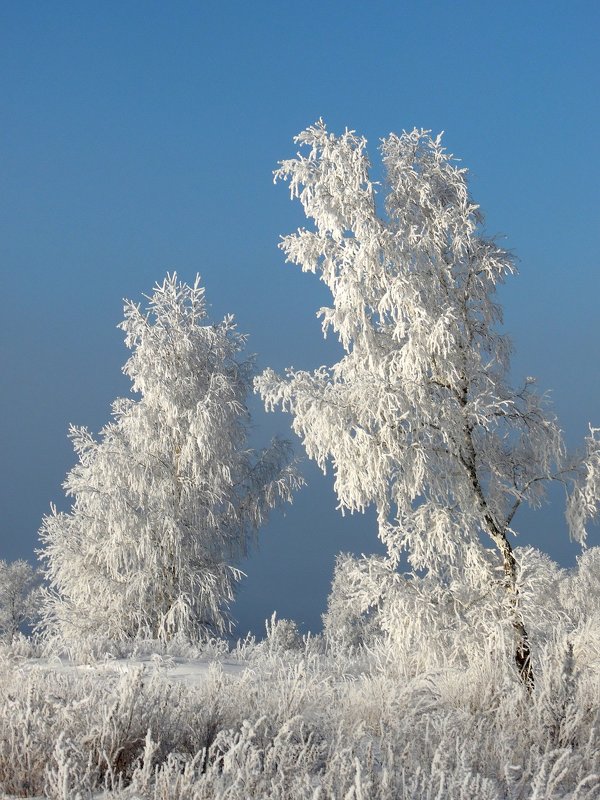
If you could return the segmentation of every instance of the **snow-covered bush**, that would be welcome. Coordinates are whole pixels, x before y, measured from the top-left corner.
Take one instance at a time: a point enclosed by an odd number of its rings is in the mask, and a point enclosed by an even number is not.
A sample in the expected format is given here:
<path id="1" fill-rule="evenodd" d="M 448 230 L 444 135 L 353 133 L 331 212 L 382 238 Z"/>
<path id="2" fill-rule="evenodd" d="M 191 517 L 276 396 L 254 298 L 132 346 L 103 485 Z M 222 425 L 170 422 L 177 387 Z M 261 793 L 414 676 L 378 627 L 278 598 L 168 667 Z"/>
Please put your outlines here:
<path id="1" fill-rule="evenodd" d="M 323 617 L 323 633 L 328 646 L 333 652 L 347 649 L 353 653 L 362 648 L 371 646 L 376 638 L 383 633 L 380 625 L 379 614 L 381 608 L 382 596 L 373 591 L 365 591 L 364 573 L 369 571 L 368 564 L 376 564 L 376 559 L 357 558 L 349 554 L 340 554 L 336 559 L 331 589 L 327 602 L 327 609 Z"/>
<path id="2" fill-rule="evenodd" d="M 286 619 L 278 619 L 275 612 L 274 612 L 269 620 L 265 622 L 266 633 L 265 646 L 272 652 L 284 653 L 291 650 L 299 650 L 302 646 L 302 638 L 296 623 L 292 620 Z"/>
<path id="3" fill-rule="evenodd" d="M 512 641 L 510 616 L 503 607 L 504 595 L 503 588 L 480 578 L 478 582 L 469 582 L 459 573 L 442 578 L 429 574 L 401 573 L 383 556 L 346 557 L 339 560 L 327 611 L 324 618 L 326 636 L 332 648 L 347 647 L 355 651 L 363 647 L 378 654 L 383 660 L 403 667 L 402 679 L 407 679 L 441 668 L 465 669 L 473 662 L 479 662 L 483 653 L 490 659 L 493 653 L 500 664 L 511 651 Z M 479 573 L 465 573 L 472 578 Z"/>
<path id="4" fill-rule="evenodd" d="M 553 639 L 557 631 L 562 630 L 567 631 L 570 626 L 570 614 L 563 604 L 563 585 L 569 575 L 568 571 L 562 568 L 546 554 L 539 550 L 531 547 L 525 547 L 514 550 L 519 566 L 519 571 L 517 585 L 524 618 L 532 640 L 541 645 Z"/>
<path id="5" fill-rule="evenodd" d="M 374 652 L 386 663 L 404 665 L 403 679 L 443 668 L 466 670 L 470 665 L 480 663 L 483 655 L 491 661 L 502 659 L 512 648 L 512 636 L 506 613 L 502 610 L 503 586 L 482 582 L 478 584 L 469 583 L 460 575 L 442 580 L 429 574 L 401 573 L 392 567 L 386 558 L 375 556 L 357 558 L 344 554 L 338 558 L 327 610 L 323 617 L 325 637 L 331 652 L 346 650 L 356 653 L 362 649 Z M 551 650 L 560 661 L 569 648 L 576 648 L 581 665 L 600 661 L 600 548 L 583 551 L 574 570 L 565 570 L 539 550 L 529 547 L 515 550 L 519 565 L 517 588 L 523 616 L 536 647 L 535 660 L 539 667 Z"/>
<path id="6" fill-rule="evenodd" d="M 55 767 L 68 759 L 71 776 L 79 791 L 89 792 L 102 786 L 113 789 L 130 780 L 139 762 L 148 729 L 163 741 L 154 754 L 156 761 L 165 760 L 170 753 L 179 753 L 188 758 L 211 744 L 221 724 L 219 713 L 220 694 L 225 690 L 221 671 L 213 670 L 199 689 L 193 692 L 184 686 L 165 681 L 161 671 L 144 672 L 142 668 L 133 666 L 122 672 L 110 670 L 109 665 L 83 674 L 50 666 L 25 671 L 4 662 L 1 675 L 3 694 L 0 709 L 0 788 L 3 792 L 20 795 L 42 795 Z"/>
<path id="7" fill-rule="evenodd" d="M 118 399 L 113 405 L 113 418 L 96 439 L 84 428 L 71 428 L 71 437 L 79 460 L 63 484 L 74 501 L 70 513 L 51 512 L 43 521 L 41 554 L 50 588 L 46 596 L 44 619 L 48 632 L 74 649 L 88 641 L 101 647 L 137 638 L 167 641 L 178 635 L 193 641 L 228 627 L 227 607 L 241 574 L 236 565 L 272 507 L 289 499 L 300 481 L 290 463 L 289 443 L 277 440 L 259 454 L 247 448 L 249 414 L 246 402 L 254 367 L 253 359 L 239 360 L 247 338 L 237 332 L 231 315 L 216 324 L 208 324 L 204 292 L 198 280 L 190 287 L 172 275 L 155 287 L 146 309 L 127 301 L 122 329 L 132 354 L 123 369 L 140 399 Z"/>
<path id="8" fill-rule="evenodd" d="M 561 603 L 568 612 L 573 622 L 580 623 L 586 620 L 592 620 L 600 624 L 600 547 L 595 547 L 583 551 L 577 560 L 577 567 L 567 573 L 560 587 Z"/>
<path id="9" fill-rule="evenodd" d="M 481 650 L 473 655 L 467 668 L 439 667 L 410 676 L 410 653 L 396 650 L 396 661 L 383 663 L 378 652 L 362 649 L 358 656 L 291 650 L 285 656 L 254 646 L 249 661 L 234 674 L 226 674 L 219 665 L 164 659 L 143 670 L 131 663 L 114 661 L 78 670 L 63 664 L 4 659 L 0 664 L 0 792 L 23 796 L 45 796 L 69 800 L 106 792 L 107 800 L 247 800 L 248 796 L 270 800 L 313 800 L 317 798 L 368 798 L 372 800 L 473 800 L 596 800 L 600 793 L 600 671 L 580 668 L 578 653 L 562 647 L 558 631 L 555 644 L 549 642 L 532 692 Z M 230 670 L 235 651 L 221 658 Z M 421 649 L 435 646 L 426 639 Z"/>
<path id="10" fill-rule="evenodd" d="M 23 560 L 17 560 L 11 563 L 0 559 L 0 638 L 12 643 L 24 624 L 33 625 L 37 620 L 41 602 L 40 586 L 41 576 L 29 563 Z"/>

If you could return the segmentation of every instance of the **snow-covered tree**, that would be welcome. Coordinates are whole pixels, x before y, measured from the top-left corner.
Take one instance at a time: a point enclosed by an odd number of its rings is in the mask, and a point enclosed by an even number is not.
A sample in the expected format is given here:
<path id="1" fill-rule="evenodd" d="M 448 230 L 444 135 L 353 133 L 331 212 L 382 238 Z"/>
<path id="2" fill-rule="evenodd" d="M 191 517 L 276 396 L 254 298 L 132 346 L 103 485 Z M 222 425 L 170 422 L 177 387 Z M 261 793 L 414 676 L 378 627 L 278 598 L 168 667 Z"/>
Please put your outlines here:
<path id="1" fill-rule="evenodd" d="M 600 429 L 590 426 L 590 431 L 585 440 L 585 451 L 578 464 L 574 478 L 574 486 L 567 502 L 567 520 L 572 538 L 585 544 L 587 534 L 586 525 L 597 518 L 600 511 Z"/>
<path id="2" fill-rule="evenodd" d="M 324 333 L 333 329 L 346 353 L 338 363 L 312 372 L 289 370 L 284 378 L 267 369 L 254 383 L 269 409 L 279 406 L 293 415 L 293 428 L 323 471 L 332 462 L 340 509 L 360 512 L 373 503 L 377 509 L 379 535 L 388 550 L 387 567 L 393 573 L 405 551 L 411 566 L 420 576 L 425 571 L 449 585 L 458 574 L 482 595 L 492 591 L 513 628 L 516 665 L 524 682 L 531 684 L 530 646 L 518 600 L 518 570 L 511 540 L 513 519 L 521 504 L 539 505 L 548 479 L 565 477 L 564 450 L 560 430 L 529 377 L 519 389 L 508 383 L 510 343 L 500 331 L 501 310 L 494 300 L 495 288 L 515 271 L 512 257 L 482 231 L 482 215 L 469 195 L 465 171 L 426 130 L 387 136 L 381 144 L 387 187 L 384 215 L 377 212 L 375 184 L 370 179 L 365 139 L 350 131 L 333 136 L 320 121 L 295 138 L 308 152 L 281 163 L 275 178 L 289 180 L 292 198 L 299 198 L 314 226 L 283 238 L 281 246 L 288 260 L 321 277 L 332 293 L 332 306 L 319 310 Z M 580 491 L 581 501 L 593 507 L 593 475 Z M 573 525 L 573 535 L 583 540 L 584 526 Z M 583 518 L 572 509 L 571 520 Z M 370 602 L 387 605 L 384 597 Z"/>
<path id="3" fill-rule="evenodd" d="M 131 355 L 123 369 L 140 399 L 119 399 L 113 403 L 113 418 L 95 439 L 84 427 L 69 430 L 79 460 L 63 484 L 74 505 L 68 514 L 52 510 L 41 527 L 42 555 L 50 590 L 46 597 L 45 622 L 50 632 L 69 642 L 98 639 L 120 640 L 138 637 L 168 639 L 180 634 L 193 641 L 208 631 L 222 631 L 228 624 L 227 607 L 241 574 L 235 565 L 270 509 L 281 501 L 289 501 L 299 480 L 291 464 L 289 443 L 277 440 L 259 454 L 247 448 L 249 416 L 246 400 L 254 370 L 253 359 L 239 359 L 247 337 L 238 333 L 231 315 L 217 324 L 208 324 L 204 292 L 197 277 L 193 287 L 179 281 L 174 273 L 154 288 L 146 310 L 127 300 L 122 328 Z"/>
<path id="4" fill-rule="evenodd" d="M 40 606 L 40 576 L 34 568 L 26 561 L 20 559 L 13 562 L 0 561 L 0 635 L 11 642 L 24 623 L 31 623 L 35 621 Z"/>

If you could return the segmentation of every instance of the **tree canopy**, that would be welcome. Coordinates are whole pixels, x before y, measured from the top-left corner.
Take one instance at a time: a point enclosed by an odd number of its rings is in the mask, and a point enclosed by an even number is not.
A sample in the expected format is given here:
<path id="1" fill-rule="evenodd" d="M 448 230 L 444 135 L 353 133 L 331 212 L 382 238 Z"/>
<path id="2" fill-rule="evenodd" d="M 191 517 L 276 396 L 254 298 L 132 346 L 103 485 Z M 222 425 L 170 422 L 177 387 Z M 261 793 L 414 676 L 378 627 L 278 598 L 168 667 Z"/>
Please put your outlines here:
<path id="1" fill-rule="evenodd" d="M 383 138 L 381 148 L 386 177 L 384 214 L 378 213 L 377 186 L 370 178 L 365 139 L 348 130 L 340 136 L 333 135 L 321 120 L 295 137 L 304 152 L 281 163 L 275 178 L 289 181 L 292 198 L 298 198 L 314 226 L 284 237 L 281 246 L 288 260 L 319 276 L 331 291 L 332 305 L 319 310 L 324 333 L 334 331 L 346 353 L 337 364 L 311 372 L 290 370 L 282 377 L 267 369 L 254 383 L 269 409 L 279 406 L 293 414 L 293 429 L 301 437 L 307 452 L 324 470 L 331 461 L 340 508 L 360 512 L 371 503 L 377 508 L 379 535 L 387 548 L 389 566 L 395 570 L 404 552 L 414 570 L 425 570 L 442 578 L 459 572 L 470 581 L 489 584 L 497 563 L 508 594 L 517 640 L 517 662 L 521 671 L 528 671 L 529 649 L 517 602 L 517 568 L 510 540 L 514 516 L 523 502 L 538 506 L 547 482 L 570 474 L 560 429 L 530 377 L 516 389 L 509 382 L 510 342 L 500 328 L 502 312 L 494 297 L 497 286 L 516 271 L 511 255 L 484 233 L 482 213 L 469 194 L 465 170 L 443 149 L 441 138 L 419 129 Z M 583 542 L 584 525 L 571 525 L 572 534 Z M 500 559 L 490 559 L 490 539 Z"/>
<path id="2" fill-rule="evenodd" d="M 289 499 L 300 481 L 292 465 L 289 444 L 278 439 L 259 454 L 247 448 L 249 416 L 246 400 L 255 366 L 252 358 L 239 358 L 247 339 L 236 330 L 232 315 L 215 324 L 208 324 L 204 292 L 197 277 L 193 287 L 179 281 L 174 273 L 154 288 L 146 310 L 128 300 L 121 328 L 131 355 L 123 369 L 140 399 L 119 399 L 113 403 L 113 418 L 95 439 L 86 428 L 71 427 L 70 434 L 78 459 L 63 485 L 74 501 L 70 513 L 58 513 L 55 508 L 45 517 L 41 531 L 42 553 L 51 590 L 46 609 L 46 624 L 66 641 L 88 637 L 114 639 L 142 637 L 166 639 L 178 634 L 195 639 L 212 630 L 221 631 L 227 626 L 226 608 L 241 574 L 236 564 L 271 507 Z"/>

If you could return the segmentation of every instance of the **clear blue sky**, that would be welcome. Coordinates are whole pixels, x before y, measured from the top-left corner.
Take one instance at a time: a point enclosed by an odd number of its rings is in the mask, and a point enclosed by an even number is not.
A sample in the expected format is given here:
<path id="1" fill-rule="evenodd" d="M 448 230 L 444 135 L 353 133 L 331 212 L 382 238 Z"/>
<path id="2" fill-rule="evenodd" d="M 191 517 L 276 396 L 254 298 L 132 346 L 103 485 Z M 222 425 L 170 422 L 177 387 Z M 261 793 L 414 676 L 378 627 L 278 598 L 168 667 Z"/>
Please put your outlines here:
<path id="1" fill-rule="evenodd" d="M 137 299 L 170 269 L 190 280 L 200 271 L 215 318 L 233 311 L 263 366 L 312 368 L 331 361 L 335 348 L 323 343 L 314 311 L 328 299 L 320 282 L 283 262 L 277 239 L 302 223 L 300 210 L 271 179 L 277 160 L 293 155 L 292 136 L 321 116 L 332 130 L 355 129 L 369 138 L 374 160 L 380 136 L 417 126 L 446 132 L 446 145 L 470 168 L 473 193 L 486 214 L 488 231 L 502 235 L 519 257 L 521 275 L 502 290 L 506 327 L 515 343 L 514 376 L 537 375 L 541 388 L 549 390 L 570 446 L 580 444 L 589 420 L 600 426 L 599 202 L 599 4 L 595 2 L 283 2 L 31 2 L 0 3 L 0 72 L 2 83 L 0 246 L 3 304 L 0 320 L 0 509 L 0 558 L 32 557 L 40 521 L 52 501 L 62 503 L 61 482 L 74 460 L 66 434 L 69 421 L 98 430 L 108 419 L 110 401 L 130 388 L 119 370 L 127 355 L 118 330 L 123 297 Z M 340 518 L 329 482 L 306 463 L 308 486 L 285 516 L 277 515 L 263 534 L 261 549 L 243 566 L 248 575 L 235 609 L 242 633 L 250 627 L 258 631 L 273 609 L 316 629 L 323 610 L 336 551 L 371 552 L 376 546 L 372 516 Z M 520 542 L 539 545 L 568 566 L 578 551 L 566 540 L 560 496 L 548 510 L 515 520 L 523 532 Z M 288 418 L 264 414 L 254 401 L 257 440 L 289 429 Z"/>

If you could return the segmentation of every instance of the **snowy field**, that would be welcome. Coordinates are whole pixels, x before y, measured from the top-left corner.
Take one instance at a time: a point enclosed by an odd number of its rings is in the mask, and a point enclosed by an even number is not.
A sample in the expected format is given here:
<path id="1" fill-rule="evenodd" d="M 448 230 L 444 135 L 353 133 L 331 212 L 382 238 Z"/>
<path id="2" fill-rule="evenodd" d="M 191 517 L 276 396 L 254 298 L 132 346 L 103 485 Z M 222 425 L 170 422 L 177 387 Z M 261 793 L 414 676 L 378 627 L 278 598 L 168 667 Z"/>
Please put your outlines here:
<path id="1" fill-rule="evenodd" d="M 53 658 L 26 659 L 16 667 L 22 673 L 25 680 L 30 679 L 31 673 L 38 672 L 49 674 L 73 676 L 75 679 L 87 676 L 99 680 L 108 677 L 114 679 L 128 674 L 141 672 L 147 675 L 159 673 L 164 680 L 172 684 L 182 684 L 186 686 L 197 687 L 206 681 L 215 669 L 227 676 L 239 676 L 247 668 L 244 663 L 223 658 L 217 660 L 206 657 L 193 659 L 154 654 L 150 656 L 123 658 L 111 658 L 104 661 L 90 664 L 77 664 L 67 659 Z"/>
<path id="2" fill-rule="evenodd" d="M 600 655 L 598 627 L 588 620 L 569 649 L 560 638 L 546 644 L 536 665 L 536 687 L 530 695 L 513 671 L 485 645 L 460 664 L 443 664 L 426 641 L 436 633 L 429 630 L 420 650 L 410 646 L 392 652 L 381 644 L 368 651 L 329 646 L 321 636 L 299 641 L 285 622 L 273 625 L 265 642 L 248 641 L 228 651 L 225 644 L 211 644 L 204 653 L 142 654 L 77 663 L 37 656 L 24 640 L 4 650 L 0 666 L 0 787 L 4 795 L 74 800 L 78 797 L 246 800 L 250 798 L 404 800 L 596 800 L 600 795 Z"/>

